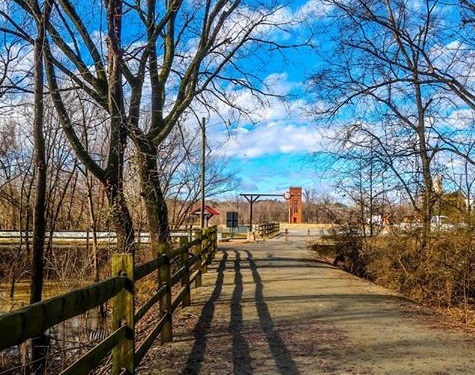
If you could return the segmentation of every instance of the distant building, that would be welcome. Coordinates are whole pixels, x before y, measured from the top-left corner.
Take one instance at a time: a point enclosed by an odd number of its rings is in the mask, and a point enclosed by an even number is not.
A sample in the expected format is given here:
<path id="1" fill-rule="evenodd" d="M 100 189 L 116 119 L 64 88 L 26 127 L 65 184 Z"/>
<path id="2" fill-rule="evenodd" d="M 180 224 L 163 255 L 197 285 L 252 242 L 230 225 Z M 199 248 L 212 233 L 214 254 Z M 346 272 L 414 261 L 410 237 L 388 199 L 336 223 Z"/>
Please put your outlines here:
<path id="1" fill-rule="evenodd" d="M 290 187 L 287 196 L 288 196 L 289 210 L 289 223 L 302 223 L 302 187 Z"/>
<path id="2" fill-rule="evenodd" d="M 216 215 L 220 215 L 219 211 L 207 205 L 205 205 L 204 210 L 205 211 L 204 218 L 204 227 L 208 227 L 208 222 L 211 218 L 212 217 Z M 190 216 L 194 216 L 200 218 L 201 216 L 201 207 L 198 207 L 194 209 L 189 213 Z"/>

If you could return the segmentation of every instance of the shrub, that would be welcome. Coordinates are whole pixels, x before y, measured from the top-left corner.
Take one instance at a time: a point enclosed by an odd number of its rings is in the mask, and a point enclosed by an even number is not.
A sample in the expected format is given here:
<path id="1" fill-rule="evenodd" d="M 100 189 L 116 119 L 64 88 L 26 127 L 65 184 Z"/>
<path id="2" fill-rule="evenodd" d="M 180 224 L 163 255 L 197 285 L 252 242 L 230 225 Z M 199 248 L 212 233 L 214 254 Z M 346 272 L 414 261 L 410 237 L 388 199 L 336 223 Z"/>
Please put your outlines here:
<path id="1" fill-rule="evenodd" d="M 369 259 L 366 266 L 367 273 L 377 282 L 417 300 L 443 307 L 471 305 L 475 296 L 475 279 L 474 268 L 475 262 L 474 239 L 474 233 L 466 229 L 459 229 L 452 232 L 438 232 L 432 233 L 425 251 L 421 251 L 419 236 L 415 234 L 394 234 L 387 236 L 368 239 L 367 244 Z"/>

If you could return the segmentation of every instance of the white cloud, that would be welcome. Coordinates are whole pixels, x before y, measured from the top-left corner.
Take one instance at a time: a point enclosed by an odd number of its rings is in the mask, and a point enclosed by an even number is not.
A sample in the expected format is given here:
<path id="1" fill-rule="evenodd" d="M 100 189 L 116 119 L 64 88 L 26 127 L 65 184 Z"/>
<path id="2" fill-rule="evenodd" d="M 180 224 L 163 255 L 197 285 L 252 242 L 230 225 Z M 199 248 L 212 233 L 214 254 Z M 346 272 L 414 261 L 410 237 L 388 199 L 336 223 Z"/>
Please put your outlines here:
<path id="1" fill-rule="evenodd" d="M 236 115 L 236 108 L 227 106 L 219 102 L 214 105 L 219 108 L 216 114 L 207 114 L 203 108 L 194 107 L 195 113 L 202 113 L 207 119 L 207 129 L 208 143 L 213 153 L 224 157 L 243 158 L 258 158 L 262 156 L 275 154 L 306 153 L 314 151 L 318 146 L 319 137 L 314 126 L 306 116 L 305 111 L 309 105 L 305 99 L 301 98 L 283 100 L 277 97 L 265 97 L 263 102 L 257 100 L 253 94 L 246 90 L 238 90 L 227 93 L 228 99 L 232 98 L 234 104 L 248 111 L 249 117 Z M 272 87 L 273 93 L 284 96 L 299 88 L 300 84 L 289 81 L 287 73 L 273 73 L 263 80 Z M 226 127 L 223 123 L 223 119 L 235 119 Z M 196 127 L 196 121 L 192 120 L 189 126 Z"/>
<path id="2" fill-rule="evenodd" d="M 302 153 L 314 151 L 317 146 L 318 137 L 312 125 L 298 124 L 292 120 L 280 119 L 282 120 L 257 125 L 251 129 L 240 127 L 235 136 L 226 142 L 225 147 L 216 151 L 226 157 L 236 157 L 257 158 L 266 155 L 284 153 Z"/>
<path id="3" fill-rule="evenodd" d="M 334 7 L 327 3 L 323 3 L 319 1 L 309 0 L 296 11 L 295 16 L 298 20 L 308 19 L 319 18 L 327 15 L 329 11 Z"/>

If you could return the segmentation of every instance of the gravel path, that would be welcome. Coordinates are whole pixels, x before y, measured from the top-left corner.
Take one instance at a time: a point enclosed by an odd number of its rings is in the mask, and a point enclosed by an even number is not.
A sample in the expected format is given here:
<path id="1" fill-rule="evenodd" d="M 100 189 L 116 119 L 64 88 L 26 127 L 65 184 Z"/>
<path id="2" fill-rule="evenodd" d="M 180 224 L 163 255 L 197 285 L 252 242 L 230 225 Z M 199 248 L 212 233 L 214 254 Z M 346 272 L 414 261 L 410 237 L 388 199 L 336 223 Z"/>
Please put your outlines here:
<path id="1" fill-rule="evenodd" d="M 306 245 L 306 231 L 291 231 L 287 242 L 283 237 L 259 243 L 233 243 L 221 244 L 216 258 L 203 280 L 204 287 L 193 291 L 193 305 L 180 311 L 176 320 L 175 340 L 172 344 L 154 346 L 138 373 L 142 375 L 170 374 L 196 374 L 211 375 L 246 374 L 266 375 L 389 374 L 393 375 L 426 374 L 436 375 L 475 374 L 475 335 L 450 325 L 426 309 L 386 289 L 358 279 L 340 270 L 318 262 Z"/>

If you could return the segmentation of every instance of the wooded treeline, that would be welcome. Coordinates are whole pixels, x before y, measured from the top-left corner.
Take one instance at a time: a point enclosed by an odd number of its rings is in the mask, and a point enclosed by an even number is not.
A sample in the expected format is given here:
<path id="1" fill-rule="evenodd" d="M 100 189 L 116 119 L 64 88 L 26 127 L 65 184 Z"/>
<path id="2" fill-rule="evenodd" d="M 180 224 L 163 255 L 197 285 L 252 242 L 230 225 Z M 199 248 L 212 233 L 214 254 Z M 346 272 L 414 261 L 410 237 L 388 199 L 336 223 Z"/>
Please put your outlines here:
<path id="1" fill-rule="evenodd" d="M 339 192 L 362 208 L 366 217 L 382 213 L 374 206 L 391 203 L 412 204 L 413 213 L 422 224 L 422 247 L 430 231 L 430 223 L 433 215 L 441 215 L 440 208 L 444 192 L 459 192 L 466 201 L 465 213 L 471 211 L 473 201 L 474 163 L 473 151 L 474 131 L 473 115 L 475 91 L 473 22 L 475 15 L 472 1 L 421 1 L 411 2 L 402 0 L 377 2 L 361 0 L 349 3 L 344 1 L 322 1 L 328 11 L 321 27 L 322 47 L 319 51 L 322 62 L 308 83 L 316 103 L 313 113 L 319 119 L 330 126 L 324 132 L 333 142 L 326 142 L 326 151 L 339 185 Z"/>
<path id="2" fill-rule="evenodd" d="M 107 231 L 114 230 L 105 189 L 84 167 L 74 154 L 57 123 L 53 122 L 46 135 L 47 148 L 46 152 L 48 165 L 47 174 L 47 191 L 45 212 L 48 230 L 66 230 L 79 231 L 96 230 Z M 32 229 L 33 199 L 35 195 L 34 173 L 32 169 L 33 145 L 29 143 L 30 135 L 21 132 L 28 131 L 22 118 L 17 121 L 10 119 L 0 131 L 3 139 L 0 162 L 2 181 L 0 192 L 0 230 Z M 160 177 L 163 182 L 167 203 L 170 208 L 169 221 L 173 229 L 189 223 L 189 211 L 196 205 L 200 198 L 200 182 L 201 146 L 193 135 L 187 134 L 187 149 L 183 148 L 183 134 L 174 131 L 158 151 L 163 157 L 160 169 Z M 146 218 L 144 204 L 138 188 L 140 183 L 132 153 L 124 168 L 124 187 L 129 203 L 131 215 L 136 225 L 136 230 L 146 230 Z M 226 169 L 226 160 L 220 160 L 209 155 L 207 162 L 206 186 L 208 196 L 234 188 L 237 181 Z M 107 135 L 95 134 L 98 139 L 106 139 Z"/>
<path id="3" fill-rule="evenodd" d="M 154 241 L 169 241 L 169 226 L 183 223 L 187 212 L 200 196 L 199 178 L 201 118 L 213 116 L 227 124 L 235 118 L 246 116 L 246 109 L 237 102 L 238 93 L 246 91 L 263 105 L 266 95 L 272 94 L 263 77 L 255 75 L 249 64 L 249 57 L 277 53 L 282 49 L 307 45 L 303 36 L 290 42 L 286 40 L 299 20 L 284 20 L 281 14 L 287 8 L 277 2 L 211 1 L 200 3 L 173 1 L 126 2 L 119 0 L 95 2 L 85 7 L 83 2 L 66 0 L 57 1 L 17 0 L 0 7 L 2 42 L 1 88 L 2 108 L 2 134 L 9 134 L 2 146 L 1 191 L 2 203 L 10 214 L 2 219 L 3 228 L 25 228 L 42 220 L 34 220 L 34 198 L 44 196 L 46 228 L 80 229 L 88 222 L 93 226 L 113 228 L 117 232 L 120 251 L 134 252 L 134 227 L 146 226 Z M 224 172 L 225 162 L 210 155 L 207 164 L 207 197 L 232 188 L 234 183 L 230 172 Z M 273 35 L 273 30 L 281 34 L 285 25 L 287 35 Z M 25 125 L 35 123 L 38 133 L 32 133 L 33 127 Z M 43 186 L 34 186 L 42 175 Z"/>
<path id="4" fill-rule="evenodd" d="M 302 223 L 325 224 L 330 224 L 343 221 L 350 215 L 351 209 L 342 204 L 337 202 L 334 198 L 323 194 L 318 194 L 315 190 L 307 189 L 303 189 L 303 196 Z M 272 222 L 289 223 L 289 202 L 282 198 L 278 199 L 258 199 L 253 205 L 253 224 Z M 248 226 L 250 218 L 250 204 L 244 197 L 240 196 L 224 201 L 214 201 L 212 200 L 208 203 L 214 208 L 218 209 L 221 215 L 212 218 L 212 223 L 226 226 L 226 212 L 238 212 L 239 218 L 238 222 L 240 226 Z"/>

